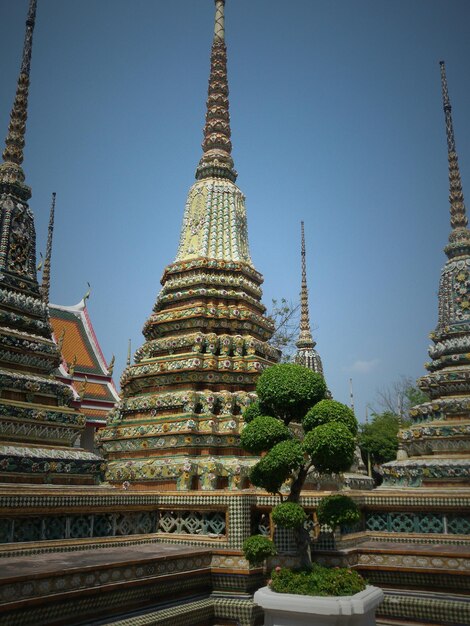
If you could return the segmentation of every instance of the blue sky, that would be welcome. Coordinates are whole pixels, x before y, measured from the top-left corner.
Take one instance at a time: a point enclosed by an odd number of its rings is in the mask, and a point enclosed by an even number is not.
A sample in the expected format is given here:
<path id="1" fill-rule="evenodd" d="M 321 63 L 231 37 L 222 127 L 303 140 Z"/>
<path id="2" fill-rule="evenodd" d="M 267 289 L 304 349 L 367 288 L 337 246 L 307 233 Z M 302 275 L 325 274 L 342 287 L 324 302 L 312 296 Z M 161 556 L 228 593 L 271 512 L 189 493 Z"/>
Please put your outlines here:
<path id="1" fill-rule="evenodd" d="M 437 322 L 437 287 L 449 230 L 447 160 L 438 60 L 445 59 L 464 189 L 470 188 L 470 82 L 468 77 L 470 4 L 467 0 L 235 0 L 227 0 L 226 21 L 234 156 L 240 189 L 246 194 L 251 251 L 256 268 L 264 274 L 264 301 L 268 306 L 272 298 L 298 299 L 300 276 L 299 243 L 300 219 L 305 221 L 311 317 L 328 384 L 337 400 L 349 401 L 349 377 L 353 379 L 358 418 L 363 419 L 366 403 L 373 403 L 377 391 L 404 375 L 416 378 L 424 373 L 429 334 Z M 91 282 L 90 315 L 107 359 L 115 352 L 117 375 L 125 365 L 128 337 L 136 349 L 143 341 L 141 329 L 155 301 L 163 268 L 174 260 L 186 197 L 200 156 L 214 10 L 212 0 L 79 0 L 39 0 L 33 53 L 29 113 L 24 167 L 33 195 L 39 250 L 44 251 L 51 191 L 57 191 L 56 226 L 51 301 L 63 304 L 78 303 Z M 27 0 L 0 0 L 0 134 L 5 135 L 19 68 Z"/>

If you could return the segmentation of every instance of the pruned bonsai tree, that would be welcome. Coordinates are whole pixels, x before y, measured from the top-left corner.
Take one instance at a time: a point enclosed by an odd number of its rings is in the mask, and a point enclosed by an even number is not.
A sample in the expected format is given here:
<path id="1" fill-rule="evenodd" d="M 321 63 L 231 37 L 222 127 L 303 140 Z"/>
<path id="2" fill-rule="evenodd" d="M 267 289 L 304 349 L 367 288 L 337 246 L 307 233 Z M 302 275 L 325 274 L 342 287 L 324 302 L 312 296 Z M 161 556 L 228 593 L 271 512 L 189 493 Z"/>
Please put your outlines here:
<path id="1" fill-rule="evenodd" d="M 241 445 L 245 450 L 262 456 L 250 471 L 250 481 L 254 485 L 280 497 L 280 503 L 271 511 L 275 525 L 294 530 L 302 567 L 311 567 L 310 537 L 305 525 L 307 515 L 299 503 L 301 492 L 308 474 L 313 467 L 318 473 L 337 474 L 347 470 L 353 463 L 358 426 L 353 411 L 345 405 L 330 399 L 325 399 L 326 385 L 322 376 L 307 368 L 294 364 L 279 364 L 266 369 L 258 380 L 257 389 L 258 401 L 250 405 L 243 414 L 246 424 L 241 436 Z M 341 502 L 328 509 L 329 513 L 334 512 L 333 516 L 323 515 L 323 522 L 335 525 L 343 523 L 351 524 L 359 519 L 359 512 L 354 502 L 345 496 L 341 496 Z M 274 542 L 265 537 L 256 535 L 247 539 L 244 544 L 245 557 L 253 564 L 258 564 L 275 552 Z M 290 486 L 289 494 L 285 496 L 280 489 L 288 482 Z M 301 424 L 304 436 L 298 428 L 288 428 L 291 423 Z"/>

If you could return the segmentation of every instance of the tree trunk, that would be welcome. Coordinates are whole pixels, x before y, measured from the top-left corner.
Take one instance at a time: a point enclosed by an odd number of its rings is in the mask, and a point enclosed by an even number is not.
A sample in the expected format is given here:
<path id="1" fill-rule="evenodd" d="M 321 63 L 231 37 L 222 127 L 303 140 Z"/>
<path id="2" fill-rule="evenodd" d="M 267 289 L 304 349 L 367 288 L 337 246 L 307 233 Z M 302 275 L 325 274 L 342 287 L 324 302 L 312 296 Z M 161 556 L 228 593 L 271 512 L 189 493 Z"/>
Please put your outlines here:
<path id="1" fill-rule="evenodd" d="M 300 567 L 309 569 L 312 565 L 311 552 L 311 540 L 309 531 L 302 525 L 300 528 L 296 529 L 295 534 L 298 552 L 300 557 Z M 307 476 L 310 464 L 307 464 L 301 468 L 297 477 L 292 484 L 290 493 L 287 499 L 289 502 L 299 503 L 301 492 Z"/>
<path id="2" fill-rule="evenodd" d="M 299 554 L 300 558 L 300 564 L 301 568 L 310 569 L 312 565 L 311 552 L 311 540 L 309 531 L 303 526 L 302 526 L 296 530 L 296 540 Z"/>

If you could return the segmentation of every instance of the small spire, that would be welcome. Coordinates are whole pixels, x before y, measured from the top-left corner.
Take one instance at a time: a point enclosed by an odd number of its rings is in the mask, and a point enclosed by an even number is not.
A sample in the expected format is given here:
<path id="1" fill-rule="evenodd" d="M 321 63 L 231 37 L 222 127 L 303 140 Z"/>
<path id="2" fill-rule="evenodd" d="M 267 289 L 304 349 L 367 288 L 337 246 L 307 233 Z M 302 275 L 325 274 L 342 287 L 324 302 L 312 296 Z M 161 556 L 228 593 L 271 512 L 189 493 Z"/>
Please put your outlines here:
<path id="1" fill-rule="evenodd" d="M 131 339 L 129 339 L 128 342 L 128 351 L 126 365 L 129 366 L 131 365 Z"/>
<path id="2" fill-rule="evenodd" d="M 301 269 L 302 273 L 301 284 L 301 307 L 300 330 L 299 338 L 296 344 L 297 348 L 314 348 L 316 344 L 313 340 L 310 327 L 307 280 L 306 271 L 306 252 L 304 228 L 304 222 L 301 220 Z"/>
<path id="3" fill-rule="evenodd" d="M 227 54 L 225 42 L 225 18 L 224 14 L 225 0 L 215 0 L 216 7 L 214 33 L 211 54 L 211 68 L 209 82 L 206 118 L 206 123 L 204 129 L 204 139 L 202 144 L 203 154 L 196 171 L 196 178 L 201 179 L 213 177 L 226 178 L 235 182 L 237 175 L 231 155 L 232 149 L 228 95 L 229 91 L 227 75 Z"/>
<path id="4" fill-rule="evenodd" d="M 461 253 L 463 245 L 466 249 L 470 243 L 470 234 L 467 228 L 468 220 L 467 220 L 461 179 L 456 150 L 451 110 L 452 109 L 449 97 L 448 90 L 445 66 L 445 62 L 441 60 L 440 65 L 443 105 L 445 117 L 448 152 L 449 176 L 449 193 L 450 211 L 452 231 L 449 238 L 450 245 L 446 247 L 446 252 L 450 258 Z"/>
<path id="5" fill-rule="evenodd" d="M 26 22 L 26 29 L 21 68 L 17 86 L 17 91 L 10 117 L 10 121 L 3 154 L 3 161 L 21 166 L 23 159 L 23 153 L 25 142 L 25 135 L 27 112 L 29 82 L 32 48 L 33 34 L 35 23 L 37 0 L 30 0 L 28 14 Z"/>
<path id="6" fill-rule="evenodd" d="M 215 21 L 214 36 L 214 40 L 217 39 L 224 41 L 225 39 L 225 0 L 215 0 L 216 10 Z"/>
<path id="7" fill-rule="evenodd" d="M 51 262 L 52 248 L 54 224 L 56 193 L 53 191 L 48 229 L 48 234 L 46 252 L 46 256 L 44 260 L 41 290 L 43 301 L 48 305 L 50 293 L 50 276 Z"/>

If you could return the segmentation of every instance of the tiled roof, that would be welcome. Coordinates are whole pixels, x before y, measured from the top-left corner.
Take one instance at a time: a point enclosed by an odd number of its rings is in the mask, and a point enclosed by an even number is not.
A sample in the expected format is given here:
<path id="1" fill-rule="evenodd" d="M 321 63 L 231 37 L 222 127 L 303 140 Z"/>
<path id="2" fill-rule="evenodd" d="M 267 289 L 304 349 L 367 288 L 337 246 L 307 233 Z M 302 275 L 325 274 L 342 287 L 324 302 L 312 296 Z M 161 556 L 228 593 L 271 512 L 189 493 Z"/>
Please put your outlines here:
<path id="1" fill-rule="evenodd" d="M 109 411 L 108 409 L 100 410 L 94 409 L 90 409 L 86 407 L 81 407 L 81 411 L 86 417 L 86 421 L 89 423 L 106 424 L 107 416 Z"/>
<path id="2" fill-rule="evenodd" d="M 62 348 L 62 356 L 69 366 L 76 356 L 75 372 L 82 372 L 86 374 L 107 375 L 107 366 L 90 322 L 85 305 L 80 304 L 73 307 L 66 307 L 50 304 L 49 309 L 50 317 L 56 341 L 61 337 L 65 329 L 65 333 Z"/>
<path id="3" fill-rule="evenodd" d="M 81 393 L 86 379 L 80 410 L 86 417 L 88 422 L 105 422 L 107 414 L 110 409 L 119 398 L 112 378 L 108 373 L 108 366 L 98 342 L 84 300 L 75 306 L 67 307 L 60 305 L 49 304 L 50 318 L 54 333 L 54 338 L 57 343 L 64 331 L 62 347 L 62 365 L 57 373 L 58 377 L 70 383 L 77 393 Z M 71 366 L 76 356 L 76 362 L 71 376 Z"/>
<path id="4" fill-rule="evenodd" d="M 93 398 L 101 401 L 116 402 L 116 398 L 111 392 L 107 383 L 107 381 L 103 381 L 103 383 L 87 382 L 85 389 L 84 402 L 88 400 Z M 75 381 L 78 383 L 78 380 Z"/>

